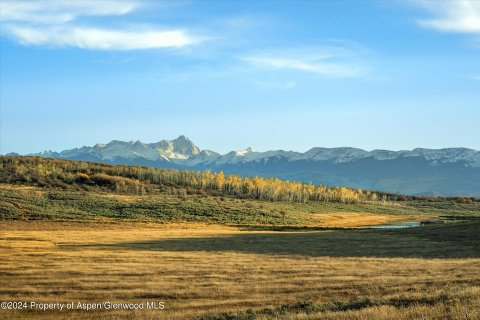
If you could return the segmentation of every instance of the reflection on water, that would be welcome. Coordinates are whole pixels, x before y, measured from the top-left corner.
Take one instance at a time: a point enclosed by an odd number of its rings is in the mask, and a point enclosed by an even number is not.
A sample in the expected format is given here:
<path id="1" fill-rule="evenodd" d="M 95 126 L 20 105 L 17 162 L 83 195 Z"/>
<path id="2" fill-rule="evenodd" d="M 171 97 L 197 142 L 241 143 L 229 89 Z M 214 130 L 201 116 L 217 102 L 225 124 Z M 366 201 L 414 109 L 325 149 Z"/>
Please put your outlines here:
<path id="1" fill-rule="evenodd" d="M 391 229 L 406 228 L 417 227 L 421 226 L 421 223 L 417 221 L 407 221 L 403 222 L 398 222 L 394 224 L 382 225 L 371 226 L 367 228 L 378 229 Z"/>

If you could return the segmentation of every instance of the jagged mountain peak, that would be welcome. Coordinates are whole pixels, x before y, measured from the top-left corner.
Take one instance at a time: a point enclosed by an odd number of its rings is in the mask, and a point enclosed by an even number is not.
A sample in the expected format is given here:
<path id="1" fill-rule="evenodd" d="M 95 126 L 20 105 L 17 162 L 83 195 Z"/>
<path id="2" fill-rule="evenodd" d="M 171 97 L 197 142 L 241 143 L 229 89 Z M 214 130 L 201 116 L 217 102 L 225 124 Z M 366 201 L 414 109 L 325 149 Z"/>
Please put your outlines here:
<path id="1" fill-rule="evenodd" d="M 180 142 L 189 142 L 193 144 L 193 143 L 188 137 L 184 135 L 180 135 L 179 137 L 171 141 Z"/>
<path id="2" fill-rule="evenodd" d="M 126 144 L 128 143 L 128 142 L 117 140 L 113 140 L 106 144 L 107 146 L 110 145 Z"/>
<path id="3" fill-rule="evenodd" d="M 220 156 L 220 154 L 211 150 L 206 149 L 201 151 L 200 152 L 198 155 L 199 156 L 211 157 L 214 156 Z"/>
<path id="4" fill-rule="evenodd" d="M 182 135 L 177 138 L 172 140 L 163 140 L 156 143 L 148 144 L 153 148 L 167 153 L 179 155 L 184 158 L 192 156 L 200 153 L 200 150 L 190 139 L 183 135 Z"/>
<path id="5" fill-rule="evenodd" d="M 247 147 L 249 148 L 243 150 L 235 151 L 235 155 L 240 156 L 246 156 L 246 155 L 254 152 L 252 148 L 251 147 Z"/>
<path id="6" fill-rule="evenodd" d="M 126 142 L 118 140 L 113 140 L 106 144 L 97 144 L 92 147 L 82 147 L 60 152 L 46 151 L 36 154 L 40 156 L 49 157 L 79 158 L 83 155 L 109 161 L 119 158 L 141 158 L 153 161 L 171 161 L 176 162 L 181 161 L 184 166 L 195 166 L 204 162 L 209 163 L 215 162 L 220 164 L 256 161 L 263 159 L 267 162 L 269 158 L 280 157 L 290 161 L 327 161 L 335 163 L 345 163 L 371 157 L 376 160 L 390 160 L 408 157 L 420 157 L 428 161 L 437 161 L 448 163 L 463 161 L 469 166 L 480 167 L 480 151 L 464 148 L 449 148 L 439 149 L 417 148 L 410 151 L 404 150 L 399 151 L 379 150 L 367 151 L 359 148 L 345 147 L 334 148 L 314 147 L 304 153 L 294 152 L 288 152 L 281 150 L 261 152 L 254 151 L 251 147 L 238 151 L 231 151 L 223 156 L 211 150 L 200 150 L 186 135 L 181 135 L 171 140 L 162 140 L 158 142 L 146 144 L 139 140 Z"/>

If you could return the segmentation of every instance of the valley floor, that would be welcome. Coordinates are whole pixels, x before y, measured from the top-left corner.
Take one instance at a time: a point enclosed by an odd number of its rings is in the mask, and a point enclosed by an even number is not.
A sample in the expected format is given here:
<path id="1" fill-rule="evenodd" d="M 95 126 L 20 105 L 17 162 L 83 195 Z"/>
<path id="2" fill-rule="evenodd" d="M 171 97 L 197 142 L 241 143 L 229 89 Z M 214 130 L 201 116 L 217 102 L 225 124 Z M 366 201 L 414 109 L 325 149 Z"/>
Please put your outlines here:
<path id="1" fill-rule="evenodd" d="M 13 221 L 0 221 L 0 301 L 30 301 L 54 303 L 99 303 L 103 302 L 128 303 L 164 302 L 165 310 L 74 310 L 70 311 L 0 310 L 1 319 L 299 319 L 480 319 L 480 222 L 457 223 L 398 230 L 376 230 L 372 229 L 274 232 L 204 223 L 86 222 L 36 221 Z"/>

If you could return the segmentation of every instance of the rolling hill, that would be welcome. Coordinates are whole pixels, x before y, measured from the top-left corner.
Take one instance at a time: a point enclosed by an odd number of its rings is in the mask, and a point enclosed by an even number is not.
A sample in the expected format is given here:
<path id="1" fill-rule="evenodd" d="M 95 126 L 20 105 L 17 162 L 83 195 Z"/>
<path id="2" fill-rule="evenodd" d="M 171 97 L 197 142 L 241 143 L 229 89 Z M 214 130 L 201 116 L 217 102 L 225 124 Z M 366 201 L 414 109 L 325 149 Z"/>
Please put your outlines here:
<path id="1" fill-rule="evenodd" d="M 464 148 L 429 149 L 419 148 L 408 151 L 398 151 L 380 150 L 366 151 L 361 149 L 344 147 L 340 148 L 313 148 L 304 153 L 280 150 L 261 152 L 254 151 L 250 148 L 240 151 L 233 151 L 223 155 L 211 150 L 202 150 L 184 135 L 172 140 L 165 140 L 155 143 L 144 143 L 140 141 L 127 142 L 115 140 L 105 144 L 97 144 L 91 147 L 83 147 L 59 152 L 47 151 L 32 155 L 44 157 L 107 163 L 112 164 L 142 165 L 165 168 L 209 170 L 249 176 L 276 177 L 282 179 L 319 183 L 330 186 L 340 186 L 414 195 L 447 196 L 480 196 L 480 151 Z"/>

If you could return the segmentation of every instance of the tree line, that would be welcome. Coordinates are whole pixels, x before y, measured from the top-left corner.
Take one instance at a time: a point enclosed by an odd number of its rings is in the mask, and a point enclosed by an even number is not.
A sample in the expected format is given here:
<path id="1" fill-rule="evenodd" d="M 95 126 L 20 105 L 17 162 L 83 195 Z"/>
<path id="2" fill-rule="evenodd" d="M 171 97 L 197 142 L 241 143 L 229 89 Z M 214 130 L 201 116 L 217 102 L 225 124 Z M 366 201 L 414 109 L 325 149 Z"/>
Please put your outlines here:
<path id="1" fill-rule="evenodd" d="M 116 166 L 98 163 L 91 163 L 78 161 L 35 157 L 14 157 L 0 156 L 0 182 L 7 183 L 24 183 L 42 186 L 61 187 L 82 186 L 86 187 L 93 186 L 126 193 L 143 194 L 154 192 L 160 187 L 180 187 L 191 188 L 221 195 L 270 201 L 311 202 L 333 202 L 352 203 L 372 201 L 403 201 L 412 199 L 404 196 L 344 187 L 330 187 L 293 181 L 284 181 L 276 178 L 246 177 L 235 175 L 226 175 L 222 172 L 164 169 L 160 168 L 136 166 Z"/>

